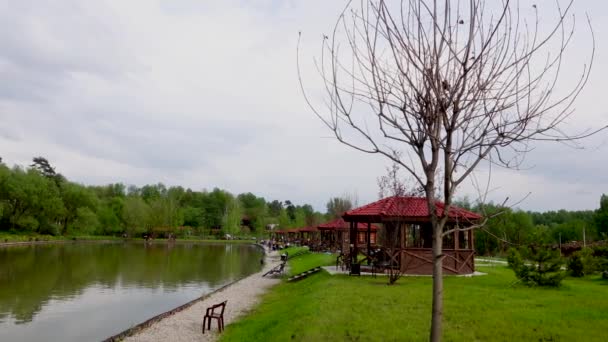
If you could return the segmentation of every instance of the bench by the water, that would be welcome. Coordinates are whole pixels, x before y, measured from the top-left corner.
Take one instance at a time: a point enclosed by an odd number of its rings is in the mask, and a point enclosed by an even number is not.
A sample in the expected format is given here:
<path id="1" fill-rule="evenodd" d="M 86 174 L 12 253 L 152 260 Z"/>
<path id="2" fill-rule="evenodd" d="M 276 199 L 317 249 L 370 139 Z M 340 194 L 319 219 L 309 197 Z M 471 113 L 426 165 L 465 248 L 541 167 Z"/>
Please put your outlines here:
<path id="1" fill-rule="evenodd" d="M 306 271 L 293 276 L 289 278 L 288 277 L 288 282 L 289 282 L 302 279 L 305 278 L 310 275 L 319 272 L 321 269 L 321 267 L 316 267 Z"/>
<path id="2" fill-rule="evenodd" d="M 268 275 L 283 274 L 286 262 L 286 260 L 279 265 L 275 267 L 269 271 L 262 275 L 264 277 Z"/>

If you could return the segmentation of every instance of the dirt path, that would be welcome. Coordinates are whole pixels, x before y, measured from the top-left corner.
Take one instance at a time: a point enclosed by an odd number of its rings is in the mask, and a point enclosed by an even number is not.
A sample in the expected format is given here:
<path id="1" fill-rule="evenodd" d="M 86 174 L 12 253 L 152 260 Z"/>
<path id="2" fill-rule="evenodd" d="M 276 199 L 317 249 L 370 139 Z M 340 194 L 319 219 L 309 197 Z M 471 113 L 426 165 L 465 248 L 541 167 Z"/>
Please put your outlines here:
<path id="1" fill-rule="evenodd" d="M 239 317 L 247 313 L 259 302 L 260 296 L 272 286 L 281 281 L 277 279 L 261 277 L 263 274 L 280 263 L 280 257 L 275 251 L 266 255 L 265 266 L 261 272 L 254 274 L 231 285 L 224 289 L 214 293 L 190 307 L 171 316 L 167 317 L 132 336 L 128 337 L 123 341 L 216 341 L 218 336 L 216 321 L 213 321 L 211 333 L 207 332 L 203 335 L 201 330 L 205 308 L 228 299 L 224 318 L 226 326 L 233 322 Z"/>

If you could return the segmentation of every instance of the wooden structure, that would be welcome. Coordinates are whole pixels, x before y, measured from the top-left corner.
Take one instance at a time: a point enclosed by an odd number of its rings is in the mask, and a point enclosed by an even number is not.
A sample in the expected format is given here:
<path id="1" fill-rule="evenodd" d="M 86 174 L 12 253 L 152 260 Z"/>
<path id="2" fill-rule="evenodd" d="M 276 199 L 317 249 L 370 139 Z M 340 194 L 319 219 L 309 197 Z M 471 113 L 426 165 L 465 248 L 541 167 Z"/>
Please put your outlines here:
<path id="1" fill-rule="evenodd" d="M 291 228 L 293 229 L 288 229 L 286 230 L 286 234 L 287 238 L 286 241 L 290 243 L 294 243 L 298 241 L 299 241 L 299 230 L 296 228 Z"/>
<path id="2" fill-rule="evenodd" d="M 277 242 L 285 242 L 286 238 L 286 231 L 280 230 L 276 230 L 272 232 L 271 233 L 271 239 L 276 241 Z"/>
<path id="3" fill-rule="evenodd" d="M 344 252 L 348 249 L 347 237 L 349 233 L 349 223 L 342 218 L 321 224 L 317 227 L 320 232 L 321 243 L 326 244 L 330 249 L 333 248 L 338 249 Z M 357 233 L 356 238 L 359 244 L 374 246 L 376 245 L 377 238 L 378 226 L 373 224 L 368 225 L 364 223 L 359 223 L 356 225 L 357 229 Z"/>
<path id="4" fill-rule="evenodd" d="M 304 244 L 315 242 L 319 240 L 320 239 L 319 234 L 320 236 L 320 232 L 317 227 L 304 227 L 298 229 L 300 239 L 303 243 Z"/>
<path id="5" fill-rule="evenodd" d="M 349 223 L 349 235 L 343 238 L 348 243 L 350 255 L 364 254 L 368 257 L 375 253 L 370 244 L 366 245 L 359 243 L 358 228 L 362 223 L 368 226 L 368 234 L 371 234 L 372 223 L 383 224 L 382 241 L 379 241 L 380 249 L 384 251 L 384 256 L 400 267 L 400 271 L 405 274 L 432 274 L 432 227 L 426 198 L 418 197 L 401 197 L 393 196 L 346 212 L 343 216 L 344 220 Z M 474 235 L 472 230 L 455 232 L 445 237 L 443 241 L 443 269 L 446 274 L 469 274 L 474 272 Z M 477 223 L 481 219 L 480 215 L 458 207 L 451 206 L 449 217 L 445 230 L 457 227 L 465 228 Z M 444 203 L 437 201 L 436 204 L 439 217 L 443 215 Z M 351 243 L 355 238 L 358 243 Z"/>

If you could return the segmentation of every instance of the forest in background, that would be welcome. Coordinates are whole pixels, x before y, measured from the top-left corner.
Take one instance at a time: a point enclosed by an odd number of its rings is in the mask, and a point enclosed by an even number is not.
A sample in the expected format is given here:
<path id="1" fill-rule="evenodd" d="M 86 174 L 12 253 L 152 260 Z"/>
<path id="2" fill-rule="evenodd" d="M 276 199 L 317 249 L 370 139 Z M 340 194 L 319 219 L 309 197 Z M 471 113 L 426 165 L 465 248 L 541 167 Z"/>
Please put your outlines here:
<path id="1" fill-rule="evenodd" d="M 285 228 L 312 226 L 337 217 L 344 211 L 353 207 L 352 201 L 344 197 L 335 197 L 328 200 L 326 213 L 316 212 L 310 204 L 297 205 L 288 200 L 267 200 L 252 193 L 232 194 L 226 190 L 218 189 L 197 191 L 179 186 L 167 187 L 161 183 L 139 187 L 117 183 L 100 186 L 87 186 L 70 181 L 56 171 L 45 158 L 37 157 L 29 167 L 17 166 L 9 167 L 0 161 L 0 231 L 16 234 L 40 234 L 72 236 L 85 235 L 120 236 L 142 236 L 146 234 L 165 236 L 171 233 L 179 237 L 217 235 L 263 234 L 269 225 Z M 606 239 L 608 232 L 608 196 L 602 195 L 597 210 L 532 212 L 506 208 L 493 204 L 472 204 L 466 197 L 456 204 L 491 217 L 484 228 L 476 231 L 476 250 L 479 255 L 504 253 L 509 247 L 536 244 L 554 244 L 585 240 L 589 242 Z"/>
<path id="2" fill-rule="evenodd" d="M 475 230 L 475 247 L 478 254 L 487 255 L 505 254 L 509 247 L 516 247 L 534 245 L 556 245 L 574 242 L 589 242 L 608 239 L 608 196 L 602 195 L 599 202 L 599 208 L 595 210 L 572 211 L 564 210 L 540 212 L 525 211 L 501 206 L 493 203 L 472 205 L 466 198 L 459 201 L 455 204 L 483 215 L 489 218 L 484 228 Z"/>
<path id="3" fill-rule="evenodd" d="M 16 234 L 78 235 L 141 236 L 148 233 L 163 237 L 170 233 L 182 237 L 189 235 L 206 236 L 212 232 L 219 237 L 225 234 L 261 234 L 267 225 L 276 224 L 283 228 L 298 227 L 320 223 L 325 220 L 325 215 L 315 211 L 310 204 L 296 205 L 288 200 L 282 201 L 276 200 L 268 201 L 251 193 L 234 195 L 225 190 L 219 189 L 196 191 L 179 186 L 167 187 L 161 183 L 139 187 L 117 183 L 100 186 L 87 186 L 70 181 L 56 171 L 45 158 L 37 157 L 29 167 L 15 166 L 11 168 L 0 162 L 0 230 Z"/>

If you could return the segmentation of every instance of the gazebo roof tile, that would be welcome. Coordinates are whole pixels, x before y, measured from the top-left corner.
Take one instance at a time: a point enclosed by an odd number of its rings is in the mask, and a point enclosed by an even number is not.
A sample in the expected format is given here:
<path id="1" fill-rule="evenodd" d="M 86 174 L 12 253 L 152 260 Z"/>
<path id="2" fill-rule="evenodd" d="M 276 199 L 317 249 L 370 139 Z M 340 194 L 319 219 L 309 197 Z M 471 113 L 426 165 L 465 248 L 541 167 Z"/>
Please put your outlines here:
<path id="1" fill-rule="evenodd" d="M 349 211 L 344 214 L 344 218 L 371 217 L 388 217 L 419 218 L 426 218 L 430 217 L 427 204 L 426 198 L 420 197 L 404 197 L 395 196 L 386 198 Z M 450 218 L 466 220 L 477 220 L 482 217 L 477 214 L 459 207 L 451 206 L 449 213 Z M 437 210 L 437 214 L 441 216 L 445 207 L 443 202 L 436 201 Z"/>
<path id="2" fill-rule="evenodd" d="M 318 225 L 318 229 L 321 230 L 345 230 L 349 228 L 350 223 L 346 222 L 343 218 L 340 218 L 335 220 Z M 357 225 L 357 229 L 360 230 L 367 230 L 367 224 L 365 223 L 359 222 Z M 378 230 L 378 226 L 374 225 L 371 225 L 371 229 L 372 231 L 376 231 Z"/>

